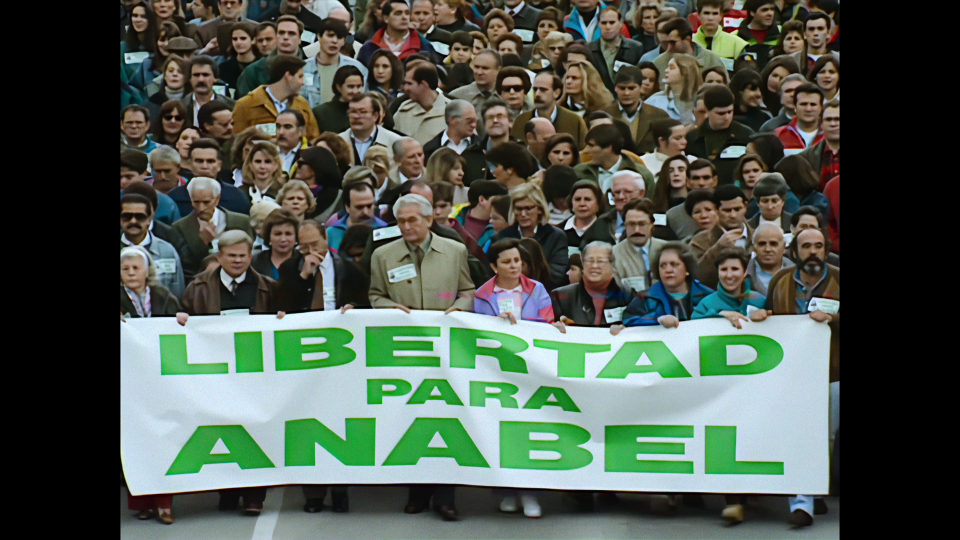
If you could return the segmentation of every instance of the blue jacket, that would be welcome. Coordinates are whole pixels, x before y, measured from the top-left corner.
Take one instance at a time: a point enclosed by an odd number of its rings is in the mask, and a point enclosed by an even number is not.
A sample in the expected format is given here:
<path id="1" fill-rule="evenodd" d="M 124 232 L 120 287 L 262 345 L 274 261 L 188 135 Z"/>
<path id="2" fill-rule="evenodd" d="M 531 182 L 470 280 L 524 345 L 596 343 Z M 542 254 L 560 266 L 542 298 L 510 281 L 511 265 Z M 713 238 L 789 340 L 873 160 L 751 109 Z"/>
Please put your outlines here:
<path id="1" fill-rule="evenodd" d="M 676 315 L 672 310 L 671 298 L 662 282 L 658 282 L 648 290 L 640 293 L 630 302 L 623 315 L 623 326 L 653 326 L 659 324 L 657 318 L 666 315 Z M 690 291 L 691 307 L 695 310 L 701 301 L 715 291 L 694 279 Z"/>
<path id="2" fill-rule="evenodd" d="M 747 316 L 747 307 L 752 306 L 763 310 L 766 300 L 765 296 L 751 289 L 749 277 L 745 281 L 746 291 L 742 299 L 731 296 L 722 286 L 715 292 L 702 299 L 695 309 L 691 319 L 695 319 L 722 317 L 720 311 L 735 311 Z"/>
<path id="3" fill-rule="evenodd" d="M 824 220 L 829 219 L 830 205 L 829 199 L 821 192 L 814 190 L 803 199 L 800 201 L 798 206 L 813 206 L 819 210 Z"/>
<path id="4" fill-rule="evenodd" d="M 583 40 L 588 43 L 601 39 L 601 34 L 599 25 L 598 23 L 592 36 L 588 38 L 584 36 L 585 31 L 580 22 L 581 18 L 578 9 L 574 6 L 564 23 L 564 31 L 574 36 L 574 40 Z M 609 5 L 602 1 L 598 3 L 597 12 L 598 14 Z M 629 38 L 631 37 L 625 23 L 621 31 L 624 37 Z"/>
<path id="5" fill-rule="evenodd" d="M 243 192 L 234 186 L 220 181 L 221 188 L 220 203 L 221 207 L 232 212 L 249 215 L 251 203 L 249 197 Z M 188 191 L 186 185 L 172 189 L 168 195 L 176 204 L 182 216 L 186 216 L 193 212 L 193 209 Z"/>
<path id="6" fill-rule="evenodd" d="M 542 283 L 521 275 L 522 297 L 521 320 L 552 323 L 555 317 L 551 298 Z M 493 291 L 497 279 L 495 275 L 476 291 L 474 303 L 474 313 L 496 316 L 500 315 L 499 305 L 495 300 L 496 296 Z"/>
<path id="7" fill-rule="evenodd" d="M 330 250 L 338 251 L 346 230 L 348 217 L 350 216 L 346 215 L 326 229 L 329 248 Z M 376 216 L 368 224 L 375 229 L 385 227 L 389 224 Z"/>

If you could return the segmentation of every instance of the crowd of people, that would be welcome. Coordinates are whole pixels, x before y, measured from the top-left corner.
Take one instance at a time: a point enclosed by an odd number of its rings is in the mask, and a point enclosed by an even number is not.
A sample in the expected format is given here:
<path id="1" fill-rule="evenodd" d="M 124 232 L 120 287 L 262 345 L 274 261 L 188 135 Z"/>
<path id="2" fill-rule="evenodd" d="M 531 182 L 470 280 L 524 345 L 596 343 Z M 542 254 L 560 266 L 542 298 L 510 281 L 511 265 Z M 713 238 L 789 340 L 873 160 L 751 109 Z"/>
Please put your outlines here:
<path id="1" fill-rule="evenodd" d="M 551 325 L 544 333 L 565 332 L 568 325 L 608 328 L 613 335 L 635 325 L 677 328 L 688 319 L 725 318 L 737 328 L 778 315 L 803 314 L 830 327 L 831 447 L 836 461 L 839 439 L 839 0 L 314 0 L 121 0 L 121 318 L 171 316 L 188 327 L 190 315 L 272 314 L 359 309 L 462 311 Z M 454 485 L 412 485 L 405 513 L 419 513 L 431 507 L 445 520 L 458 520 Z M 266 492 L 263 487 L 222 490 L 218 508 L 259 515 Z M 170 494 L 128 498 L 139 518 L 173 522 Z M 499 510 L 541 517 L 536 491 L 503 490 Z M 827 508 L 821 498 L 799 495 L 789 498 L 792 524 L 806 527 Z M 655 496 L 653 509 L 673 513 L 678 504 L 703 505 L 697 494 Z M 305 512 L 320 512 L 328 486 L 304 485 Z M 731 494 L 721 517 L 732 524 L 744 521 L 746 499 Z M 333 511 L 349 511 L 347 486 L 330 486 Z M 577 510 L 593 510 L 594 492 L 570 492 Z"/>

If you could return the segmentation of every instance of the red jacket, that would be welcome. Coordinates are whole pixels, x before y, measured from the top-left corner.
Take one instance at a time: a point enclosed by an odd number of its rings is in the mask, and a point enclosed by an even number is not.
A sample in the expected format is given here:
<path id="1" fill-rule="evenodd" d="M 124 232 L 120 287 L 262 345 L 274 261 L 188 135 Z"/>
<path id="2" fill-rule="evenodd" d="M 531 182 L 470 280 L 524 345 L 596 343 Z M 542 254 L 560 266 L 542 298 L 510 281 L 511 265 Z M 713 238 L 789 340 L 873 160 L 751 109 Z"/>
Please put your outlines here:
<path id="1" fill-rule="evenodd" d="M 840 205 L 839 197 L 840 193 L 840 176 L 838 175 L 826 183 L 823 192 L 825 196 L 829 199 L 830 209 L 828 218 L 830 239 L 831 239 L 832 247 L 831 251 L 840 254 L 840 225 L 839 221 Z"/>
<path id="2" fill-rule="evenodd" d="M 776 129 L 775 133 L 784 145 L 784 149 L 806 149 L 807 146 L 797 126 L 798 119 L 795 116 L 788 125 Z M 817 134 L 812 142 L 811 146 L 818 144 L 823 139 L 824 135 L 822 129 L 818 128 Z"/>

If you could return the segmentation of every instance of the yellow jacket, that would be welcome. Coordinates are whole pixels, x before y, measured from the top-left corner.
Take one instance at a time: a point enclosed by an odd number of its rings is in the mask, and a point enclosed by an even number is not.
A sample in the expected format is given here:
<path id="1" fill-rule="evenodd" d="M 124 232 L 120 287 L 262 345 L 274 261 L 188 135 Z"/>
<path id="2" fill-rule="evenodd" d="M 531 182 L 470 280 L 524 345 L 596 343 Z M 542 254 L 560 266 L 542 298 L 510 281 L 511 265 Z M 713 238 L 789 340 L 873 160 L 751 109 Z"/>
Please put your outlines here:
<path id="1" fill-rule="evenodd" d="M 742 53 L 747 44 L 745 40 L 733 34 L 719 30 L 713 39 L 712 46 L 708 49 L 719 57 L 734 60 Z M 693 42 L 706 49 L 707 48 L 706 37 L 701 26 L 693 37 Z"/>
<path id="2" fill-rule="evenodd" d="M 233 112 L 233 133 L 239 133 L 248 127 L 266 124 L 274 124 L 279 113 L 271 98 L 266 92 L 266 86 L 260 86 L 236 102 Z M 306 121 L 305 130 L 305 135 L 308 141 L 320 136 L 318 124 L 307 100 L 298 94 L 293 100 L 291 108 L 299 111 L 303 114 Z"/>

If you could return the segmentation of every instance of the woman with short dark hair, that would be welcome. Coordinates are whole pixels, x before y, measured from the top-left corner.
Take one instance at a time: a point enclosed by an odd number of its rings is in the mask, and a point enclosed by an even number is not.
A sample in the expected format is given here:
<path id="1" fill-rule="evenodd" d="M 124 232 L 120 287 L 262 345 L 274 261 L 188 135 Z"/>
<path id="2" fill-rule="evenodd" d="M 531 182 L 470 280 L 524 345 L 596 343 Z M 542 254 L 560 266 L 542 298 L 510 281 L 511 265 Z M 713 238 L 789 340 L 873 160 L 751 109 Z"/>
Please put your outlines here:
<path id="1" fill-rule="evenodd" d="M 734 120 L 749 127 L 755 131 L 759 131 L 761 126 L 773 117 L 768 112 L 762 109 L 763 101 L 763 95 L 761 91 L 761 77 L 759 73 L 751 69 L 744 69 L 737 72 L 730 81 L 729 87 L 734 96 Z"/>
<path id="2" fill-rule="evenodd" d="M 667 242 L 651 260 L 651 276 L 656 283 L 648 290 L 640 293 L 630 302 L 623 315 L 624 326 L 653 326 L 658 324 L 666 328 L 677 328 L 681 321 L 690 320 L 698 304 L 715 291 L 697 281 L 697 261 L 689 246 L 681 242 Z"/>
<path id="3" fill-rule="evenodd" d="M 272 211 L 263 222 L 261 227 L 264 249 L 253 256 L 250 266 L 261 275 L 279 281 L 279 267 L 290 258 L 298 259 L 303 257 L 295 248 L 298 242 L 298 232 L 300 221 L 291 211 L 280 208 Z"/>
<path id="4" fill-rule="evenodd" d="M 332 83 L 333 99 L 312 109 L 317 121 L 320 133 L 329 132 L 336 134 L 350 129 L 349 117 L 347 113 L 349 101 L 353 96 L 362 92 L 365 83 L 363 75 L 359 68 L 353 65 L 341 65 L 335 72 Z"/>
<path id="5" fill-rule="evenodd" d="M 580 247 L 582 235 L 596 222 L 599 215 L 607 212 L 607 199 L 598 185 L 590 180 L 579 180 L 572 187 L 567 199 L 567 206 L 572 210 L 573 214 L 562 226 L 567 238 L 568 247 Z"/>
<path id="6" fill-rule="evenodd" d="M 226 52 L 227 60 L 219 64 L 219 77 L 227 87 L 236 90 L 239 77 L 245 68 L 260 58 L 259 50 L 256 46 L 256 39 L 257 27 L 255 23 L 242 22 L 234 24 L 230 32 L 231 36 L 231 43 L 227 45 Z"/>

